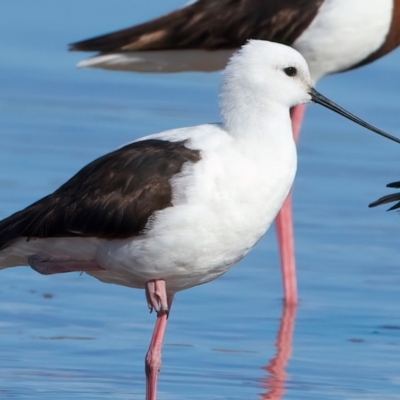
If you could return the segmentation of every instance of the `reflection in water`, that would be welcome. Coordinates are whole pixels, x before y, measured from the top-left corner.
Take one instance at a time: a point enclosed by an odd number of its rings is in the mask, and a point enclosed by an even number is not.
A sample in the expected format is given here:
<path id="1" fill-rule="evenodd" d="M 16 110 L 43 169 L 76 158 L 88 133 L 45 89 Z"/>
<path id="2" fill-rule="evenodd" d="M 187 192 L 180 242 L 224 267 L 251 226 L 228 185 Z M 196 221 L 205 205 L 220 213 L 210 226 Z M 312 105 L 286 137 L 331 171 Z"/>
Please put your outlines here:
<path id="1" fill-rule="evenodd" d="M 287 363 L 291 355 L 292 347 L 292 341 L 296 312 L 296 306 L 284 305 L 283 314 L 281 318 L 275 346 L 277 350 L 275 356 L 272 358 L 267 366 L 263 367 L 269 374 L 265 379 L 262 386 L 269 391 L 261 396 L 261 400 L 281 400 L 285 390 L 286 375 L 285 370 Z"/>

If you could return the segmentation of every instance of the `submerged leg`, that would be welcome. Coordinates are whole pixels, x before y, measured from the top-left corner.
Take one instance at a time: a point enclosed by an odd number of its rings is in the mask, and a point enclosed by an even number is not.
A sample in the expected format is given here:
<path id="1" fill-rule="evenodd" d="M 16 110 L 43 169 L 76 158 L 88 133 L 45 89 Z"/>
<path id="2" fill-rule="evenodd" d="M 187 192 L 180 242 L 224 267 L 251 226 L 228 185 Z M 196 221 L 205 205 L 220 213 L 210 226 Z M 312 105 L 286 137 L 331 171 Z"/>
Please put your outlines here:
<path id="1" fill-rule="evenodd" d="M 58 259 L 45 254 L 36 254 L 28 257 L 28 262 L 32 269 L 41 274 L 46 275 L 69 272 L 85 272 L 103 270 L 105 269 L 98 265 L 95 261 L 91 260 L 78 261 Z"/>
<path id="2" fill-rule="evenodd" d="M 156 400 L 158 374 L 161 367 L 161 356 L 162 344 L 168 317 L 173 297 L 172 295 L 167 295 L 166 290 L 165 281 L 161 280 L 154 280 L 146 283 L 146 296 L 150 310 L 155 309 L 157 312 L 157 318 L 152 337 L 145 359 L 146 385 L 146 400 Z"/>
<path id="3" fill-rule="evenodd" d="M 297 286 L 295 265 L 294 242 L 291 200 L 291 194 L 289 194 L 282 207 L 276 219 L 276 227 L 281 263 L 281 269 L 284 293 L 284 302 L 287 304 L 297 304 Z M 300 105 L 291 109 L 292 126 L 294 139 L 297 141 L 299 135 L 301 124 L 305 109 L 305 105 Z"/>

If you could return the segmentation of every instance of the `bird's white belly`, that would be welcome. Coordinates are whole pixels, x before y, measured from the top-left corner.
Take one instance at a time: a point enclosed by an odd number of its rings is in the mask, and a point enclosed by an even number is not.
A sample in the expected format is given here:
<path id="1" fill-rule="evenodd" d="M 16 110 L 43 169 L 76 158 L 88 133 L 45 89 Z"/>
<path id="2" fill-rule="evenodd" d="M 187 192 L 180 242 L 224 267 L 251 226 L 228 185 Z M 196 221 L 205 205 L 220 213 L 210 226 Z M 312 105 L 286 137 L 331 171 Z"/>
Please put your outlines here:
<path id="1" fill-rule="evenodd" d="M 293 47 L 303 55 L 307 61 L 314 82 L 325 75 L 345 70 L 357 64 L 382 46 L 390 28 L 393 9 L 393 0 L 325 0 L 321 6 L 317 15 L 310 25 L 297 40 L 293 43 Z"/>
<path id="2" fill-rule="evenodd" d="M 145 282 L 152 279 L 162 279 L 166 281 L 168 290 L 173 292 L 204 283 L 219 277 L 244 256 L 257 242 L 267 229 L 270 223 L 269 219 L 262 215 L 253 222 L 250 217 L 247 222 L 239 225 L 237 216 L 225 211 L 223 216 L 219 216 L 204 207 L 188 206 L 185 211 L 180 207 L 162 212 L 159 217 L 163 219 L 163 232 L 156 233 L 160 226 L 156 223 L 154 229 L 149 233 L 137 238 L 109 242 L 101 248 L 98 257 L 99 263 L 108 270 L 125 276 L 132 286 L 144 287 Z M 188 214 L 181 220 L 177 219 L 177 214 L 180 210 Z"/>
<path id="3" fill-rule="evenodd" d="M 91 274 L 104 281 L 111 282 L 125 280 L 128 286 L 142 287 L 150 279 L 165 279 L 167 286 L 167 290 L 173 292 L 211 281 L 224 273 L 238 261 L 255 245 L 271 224 L 286 197 L 294 179 L 296 164 L 295 152 L 292 151 L 290 160 L 280 174 L 270 174 L 274 178 L 269 178 L 267 173 L 251 162 L 247 169 L 242 165 L 230 166 L 229 170 L 216 174 L 212 172 L 214 168 L 219 168 L 218 161 L 205 164 L 210 171 L 205 170 L 202 165 L 196 166 L 199 179 L 193 179 L 192 173 L 184 174 L 175 181 L 174 185 L 184 184 L 186 178 L 195 183 L 186 187 L 185 191 L 175 198 L 174 206 L 158 212 L 145 234 L 134 238 L 104 242 L 99 250 L 97 260 L 103 267 L 112 272 L 98 272 Z"/>

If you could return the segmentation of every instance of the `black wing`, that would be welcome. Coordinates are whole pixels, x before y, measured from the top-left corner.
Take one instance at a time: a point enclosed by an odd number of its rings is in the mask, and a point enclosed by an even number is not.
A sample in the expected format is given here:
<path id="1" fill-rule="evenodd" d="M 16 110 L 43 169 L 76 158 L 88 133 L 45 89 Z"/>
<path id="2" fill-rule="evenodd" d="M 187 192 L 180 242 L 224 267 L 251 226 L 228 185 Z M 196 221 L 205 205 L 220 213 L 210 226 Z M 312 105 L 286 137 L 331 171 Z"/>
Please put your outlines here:
<path id="1" fill-rule="evenodd" d="M 97 159 L 85 167 L 53 193 L 5 219 L 0 222 L 0 249 L 4 248 L 12 241 L 20 237 L 35 238 L 64 237 L 78 236 L 107 238 L 105 239 L 124 238 L 140 234 L 143 230 L 148 220 L 155 211 L 171 206 L 172 192 L 170 181 L 173 175 L 180 172 L 185 162 L 197 162 L 200 158 L 200 151 L 187 149 L 182 142 L 171 142 L 159 140 L 147 140 L 133 143 Z"/>
<path id="2" fill-rule="evenodd" d="M 136 51 L 186 49 L 203 49 L 207 50 L 232 49 L 242 46 L 249 39 L 257 39 L 274 41 L 289 45 L 295 41 L 313 20 L 324 0 L 199 0 L 193 4 L 148 22 L 115 32 L 72 44 L 70 50 L 109 52 L 114 51 Z"/>
<path id="3" fill-rule="evenodd" d="M 398 203 L 397 203 L 388 209 L 388 211 L 394 210 L 400 208 L 400 193 L 395 193 L 382 197 L 369 205 L 369 207 L 373 207 L 389 203 L 396 201 L 398 201 Z M 400 182 L 395 182 L 388 184 L 387 187 L 394 188 L 400 188 Z"/>

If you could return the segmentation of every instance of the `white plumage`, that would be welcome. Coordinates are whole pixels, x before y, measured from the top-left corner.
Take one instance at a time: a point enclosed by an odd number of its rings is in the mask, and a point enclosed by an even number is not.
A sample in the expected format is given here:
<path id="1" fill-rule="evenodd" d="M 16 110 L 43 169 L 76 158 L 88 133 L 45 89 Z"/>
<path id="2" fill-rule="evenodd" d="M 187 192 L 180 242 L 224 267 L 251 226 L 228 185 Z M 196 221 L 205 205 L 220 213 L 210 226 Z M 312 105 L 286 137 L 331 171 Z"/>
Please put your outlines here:
<path id="1" fill-rule="evenodd" d="M 267 230 L 279 210 L 291 187 L 296 172 L 296 151 L 291 129 L 289 111 L 290 107 L 310 100 L 310 78 L 305 60 L 301 55 L 289 47 L 263 41 L 251 41 L 233 57 L 224 74 L 220 102 L 224 125 L 205 125 L 168 131 L 146 137 L 140 140 L 156 139 L 172 142 L 186 140 L 185 146 L 194 150 L 200 150 L 201 160 L 195 163 L 186 163 L 180 173 L 170 181 L 173 191 L 172 206 L 156 212 L 150 219 L 143 234 L 129 238 L 110 240 L 95 238 L 45 238 L 27 241 L 24 237 L 18 239 L 0 253 L 0 266 L 28 265 L 28 257 L 37 254 L 51 255 L 55 260 L 79 262 L 94 261 L 106 271 L 89 272 L 100 280 L 136 287 L 144 288 L 147 281 L 154 279 L 165 279 L 167 291 L 171 293 L 210 281 L 224 273 L 247 253 Z M 297 75 L 291 78 L 283 70 L 288 67 L 297 68 Z"/>
<path id="2" fill-rule="evenodd" d="M 307 61 L 312 78 L 314 82 L 327 75 L 346 70 L 355 66 L 380 48 L 384 44 L 392 24 L 394 4 L 393 0 L 347 0 L 324 0 L 316 17 L 307 28 L 291 45 L 302 54 Z"/>

